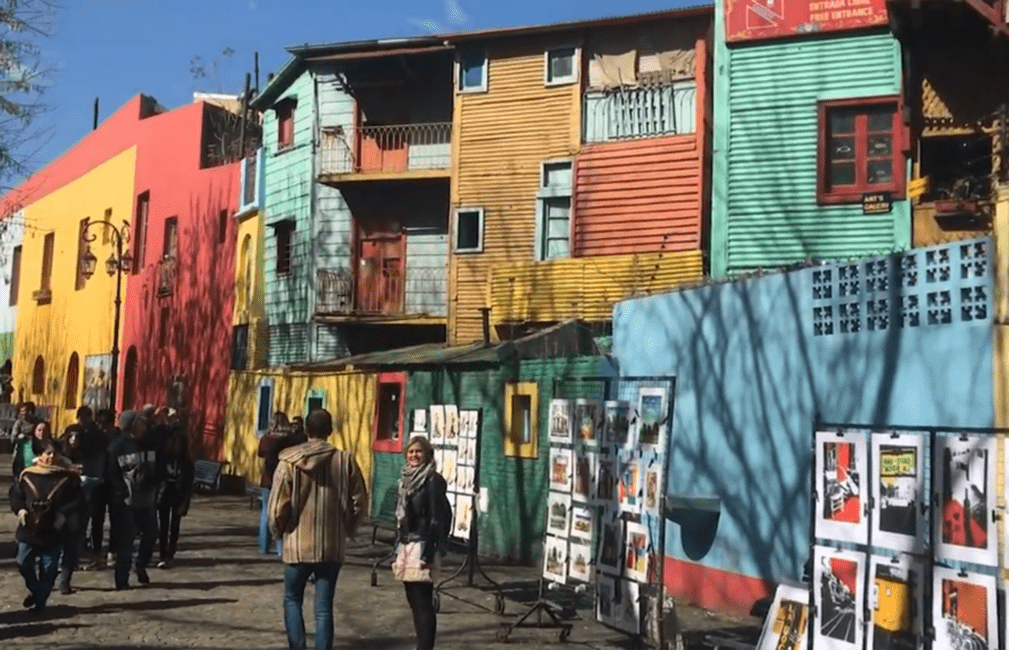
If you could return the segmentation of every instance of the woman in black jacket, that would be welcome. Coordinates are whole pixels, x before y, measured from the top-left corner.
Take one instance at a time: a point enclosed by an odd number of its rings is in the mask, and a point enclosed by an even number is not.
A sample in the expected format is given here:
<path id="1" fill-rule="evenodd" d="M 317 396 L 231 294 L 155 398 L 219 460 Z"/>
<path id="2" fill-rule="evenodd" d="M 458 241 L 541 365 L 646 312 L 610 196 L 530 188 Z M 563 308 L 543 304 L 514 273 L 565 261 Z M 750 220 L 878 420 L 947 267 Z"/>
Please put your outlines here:
<path id="1" fill-rule="evenodd" d="M 159 532 L 159 568 L 167 569 L 171 567 L 177 547 L 181 518 L 187 514 L 191 498 L 194 473 L 194 464 L 189 452 L 188 438 L 181 426 L 177 426 L 165 443 L 161 451 L 161 460 L 164 482 L 158 504 Z"/>
<path id="2" fill-rule="evenodd" d="M 415 436 L 409 440 L 404 452 L 406 463 L 402 469 L 397 498 L 396 517 L 399 534 L 400 553 L 397 561 L 403 569 L 402 577 L 408 602 L 413 614 L 418 650 L 433 650 L 436 630 L 436 618 L 433 599 L 434 577 L 432 573 L 450 530 L 452 513 L 446 494 L 447 487 L 445 479 L 436 471 L 431 443 L 425 436 Z"/>

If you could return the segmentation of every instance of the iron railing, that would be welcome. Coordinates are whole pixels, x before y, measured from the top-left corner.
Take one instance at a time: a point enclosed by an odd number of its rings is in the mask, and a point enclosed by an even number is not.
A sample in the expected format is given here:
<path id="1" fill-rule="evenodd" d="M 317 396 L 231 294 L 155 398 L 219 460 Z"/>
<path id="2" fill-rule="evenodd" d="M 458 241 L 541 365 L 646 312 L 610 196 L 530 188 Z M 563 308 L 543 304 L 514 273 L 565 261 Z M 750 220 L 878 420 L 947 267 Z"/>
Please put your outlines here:
<path id="1" fill-rule="evenodd" d="M 448 169 L 451 165 L 451 122 L 379 126 L 366 126 L 347 129 L 340 127 L 322 127 L 321 134 L 319 172 L 324 175 L 369 172 L 396 172 L 432 169 Z"/>
<path id="2" fill-rule="evenodd" d="M 176 276 L 177 262 L 174 257 L 165 257 L 158 262 L 156 271 L 157 277 L 157 290 L 158 296 L 168 296 L 172 294 L 174 288 Z"/>
<path id="3" fill-rule="evenodd" d="M 612 140 L 642 138 L 695 132 L 697 90 L 694 81 L 659 87 L 623 88 L 612 91 L 587 93 L 584 98 L 584 142 L 589 143 Z"/>
<path id="4" fill-rule="evenodd" d="M 316 269 L 316 303 L 315 312 L 319 314 L 412 315 L 445 316 L 447 309 L 446 293 L 447 269 L 443 267 L 437 268 L 403 269 L 396 267 L 385 267 L 374 271 L 370 274 L 361 273 L 355 277 L 352 271 L 344 269 Z"/>

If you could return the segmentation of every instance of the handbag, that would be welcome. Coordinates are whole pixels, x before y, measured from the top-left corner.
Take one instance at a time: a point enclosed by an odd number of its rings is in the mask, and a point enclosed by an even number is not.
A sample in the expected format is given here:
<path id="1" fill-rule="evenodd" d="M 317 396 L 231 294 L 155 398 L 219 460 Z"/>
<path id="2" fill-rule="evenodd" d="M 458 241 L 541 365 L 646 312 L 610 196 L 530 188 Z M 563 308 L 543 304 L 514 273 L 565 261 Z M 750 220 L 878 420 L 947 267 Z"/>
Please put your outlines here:
<path id="1" fill-rule="evenodd" d="M 435 558 L 432 562 L 424 563 L 422 560 L 424 548 L 424 542 L 418 541 L 401 542 L 397 548 L 396 556 L 392 564 L 393 575 L 396 580 L 407 582 L 433 582 L 437 570 Z"/>

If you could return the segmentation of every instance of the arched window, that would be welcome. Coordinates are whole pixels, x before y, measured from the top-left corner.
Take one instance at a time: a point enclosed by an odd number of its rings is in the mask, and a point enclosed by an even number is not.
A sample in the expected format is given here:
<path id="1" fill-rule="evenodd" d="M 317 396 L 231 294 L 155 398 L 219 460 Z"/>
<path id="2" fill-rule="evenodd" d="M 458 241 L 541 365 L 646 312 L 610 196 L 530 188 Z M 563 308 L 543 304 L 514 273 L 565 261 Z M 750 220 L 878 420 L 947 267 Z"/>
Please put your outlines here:
<path id="1" fill-rule="evenodd" d="M 65 409 L 77 409 L 77 394 L 79 382 L 79 357 L 77 353 L 73 352 L 70 357 L 68 364 L 67 371 L 65 395 Z"/>
<path id="2" fill-rule="evenodd" d="M 32 393 L 35 394 L 40 395 L 45 393 L 45 364 L 42 356 L 41 355 L 36 358 L 33 369 L 32 382 Z"/>
<path id="3" fill-rule="evenodd" d="M 137 350 L 135 346 L 130 346 L 127 352 L 125 363 L 122 406 L 124 410 L 133 408 L 135 400 L 136 378 L 138 360 L 137 359 Z"/>

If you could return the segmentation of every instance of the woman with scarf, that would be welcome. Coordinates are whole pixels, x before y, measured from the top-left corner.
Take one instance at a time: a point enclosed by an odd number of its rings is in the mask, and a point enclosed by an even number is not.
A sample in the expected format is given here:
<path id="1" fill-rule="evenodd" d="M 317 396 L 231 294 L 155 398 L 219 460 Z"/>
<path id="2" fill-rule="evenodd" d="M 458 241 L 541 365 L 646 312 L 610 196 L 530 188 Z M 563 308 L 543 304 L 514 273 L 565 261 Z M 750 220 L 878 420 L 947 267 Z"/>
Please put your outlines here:
<path id="1" fill-rule="evenodd" d="M 433 650 L 436 630 L 436 620 L 433 589 L 439 554 L 444 554 L 443 547 L 451 527 L 452 513 L 446 494 L 447 487 L 445 479 L 435 470 L 433 446 L 425 436 L 415 436 L 409 440 L 404 452 L 406 463 L 403 467 L 399 484 L 396 511 L 396 518 L 399 534 L 397 555 L 393 565 L 394 576 L 404 583 L 407 599 L 413 614 L 418 650 Z"/>

